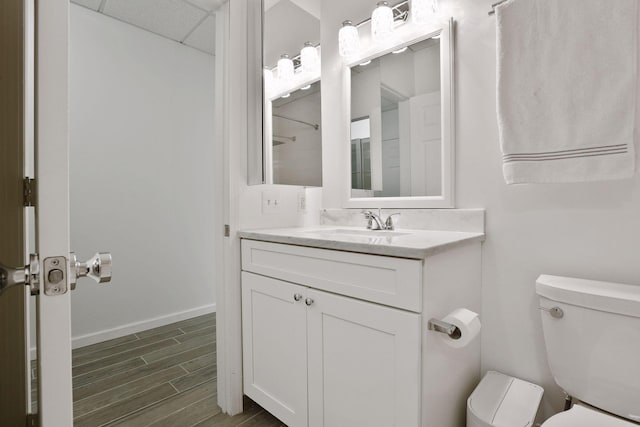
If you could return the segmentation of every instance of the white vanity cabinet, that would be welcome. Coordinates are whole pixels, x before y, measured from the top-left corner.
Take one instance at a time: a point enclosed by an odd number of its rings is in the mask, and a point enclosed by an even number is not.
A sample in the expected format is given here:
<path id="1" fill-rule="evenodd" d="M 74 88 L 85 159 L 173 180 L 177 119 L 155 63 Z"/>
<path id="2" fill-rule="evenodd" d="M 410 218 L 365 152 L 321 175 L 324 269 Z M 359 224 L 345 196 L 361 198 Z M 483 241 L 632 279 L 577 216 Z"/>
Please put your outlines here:
<path id="1" fill-rule="evenodd" d="M 435 332 L 427 331 L 425 313 L 425 280 L 430 280 L 430 271 L 439 276 L 437 265 L 430 266 L 425 260 L 373 255 L 242 239 L 242 305 L 244 393 L 277 417 L 290 427 L 455 427 L 464 425 L 464 402 L 479 377 L 479 347 L 476 355 L 462 357 L 454 355 L 440 344 Z M 451 251 L 455 263 L 443 267 L 456 267 L 450 276 L 455 280 L 469 274 L 478 274 L 472 285 L 479 287 L 479 243 L 475 242 Z M 476 297 L 475 291 L 465 296 L 458 281 L 450 286 L 451 294 L 436 315 L 444 316 L 459 302 Z M 425 404 L 425 396 L 433 396 L 433 405 Z M 457 362 L 465 364 L 448 373 Z M 455 396 L 462 386 L 466 395 Z M 434 254 L 433 259 L 438 261 L 443 254 Z M 467 279 L 463 286 L 472 286 Z M 467 348 L 460 353 L 470 354 Z M 463 413 L 452 417 L 457 410 Z"/>
<path id="2" fill-rule="evenodd" d="M 420 379 L 415 372 L 419 372 L 420 356 L 420 315 L 329 293 L 250 273 L 243 271 L 243 311 L 244 377 L 245 393 L 290 426 L 405 426 L 418 425 L 419 413 Z"/>

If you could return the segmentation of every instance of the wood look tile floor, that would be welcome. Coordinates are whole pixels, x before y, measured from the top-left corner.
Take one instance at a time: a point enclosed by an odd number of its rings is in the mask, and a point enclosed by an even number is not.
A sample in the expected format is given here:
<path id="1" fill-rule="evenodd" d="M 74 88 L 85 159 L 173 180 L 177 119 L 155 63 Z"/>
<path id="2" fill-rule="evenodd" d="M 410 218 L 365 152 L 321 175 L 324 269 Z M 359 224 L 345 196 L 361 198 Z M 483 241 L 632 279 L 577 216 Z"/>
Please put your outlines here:
<path id="1" fill-rule="evenodd" d="M 215 339 L 216 325 L 215 314 L 211 314 L 73 350 L 73 375 L 74 427 L 124 426 L 136 427 L 140 426 L 201 427 L 209 426 L 232 427 L 287 427 L 250 399 L 245 398 L 244 413 L 231 417 L 222 413 L 217 405 L 217 372 Z"/>

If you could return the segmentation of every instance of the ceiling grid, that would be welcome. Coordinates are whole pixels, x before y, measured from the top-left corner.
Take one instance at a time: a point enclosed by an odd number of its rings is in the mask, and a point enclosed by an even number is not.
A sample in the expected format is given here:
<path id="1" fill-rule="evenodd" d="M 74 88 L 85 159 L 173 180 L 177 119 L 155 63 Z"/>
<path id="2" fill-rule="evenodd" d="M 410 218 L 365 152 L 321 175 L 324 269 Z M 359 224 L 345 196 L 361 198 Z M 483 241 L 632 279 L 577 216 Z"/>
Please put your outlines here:
<path id="1" fill-rule="evenodd" d="M 123 22 L 191 47 L 211 55 L 215 55 L 215 19 L 213 15 L 215 11 L 221 4 L 221 0 L 139 0 L 135 1 L 127 0 L 70 0 L 74 3 Z"/>

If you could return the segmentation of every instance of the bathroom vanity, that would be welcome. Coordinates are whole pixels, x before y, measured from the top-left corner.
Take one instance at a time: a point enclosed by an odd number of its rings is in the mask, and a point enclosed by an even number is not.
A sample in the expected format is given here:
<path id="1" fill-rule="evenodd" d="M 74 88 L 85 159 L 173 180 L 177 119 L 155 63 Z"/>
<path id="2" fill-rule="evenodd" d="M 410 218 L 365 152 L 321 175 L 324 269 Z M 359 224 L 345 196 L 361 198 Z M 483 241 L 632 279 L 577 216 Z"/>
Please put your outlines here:
<path id="1" fill-rule="evenodd" d="M 480 377 L 480 355 L 479 338 L 462 348 L 454 348 L 445 341 L 446 335 L 428 329 L 429 319 L 441 319 L 456 308 L 464 307 L 476 312 L 480 311 L 481 265 L 480 245 L 484 237 L 483 233 L 414 230 L 374 231 L 351 227 L 319 227 L 314 229 L 298 228 L 239 232 L 242 239 L 242 304 L 244 393 L 291 427 L 310 426 L 455 427 L 464 425 L 465 402 Z"/>

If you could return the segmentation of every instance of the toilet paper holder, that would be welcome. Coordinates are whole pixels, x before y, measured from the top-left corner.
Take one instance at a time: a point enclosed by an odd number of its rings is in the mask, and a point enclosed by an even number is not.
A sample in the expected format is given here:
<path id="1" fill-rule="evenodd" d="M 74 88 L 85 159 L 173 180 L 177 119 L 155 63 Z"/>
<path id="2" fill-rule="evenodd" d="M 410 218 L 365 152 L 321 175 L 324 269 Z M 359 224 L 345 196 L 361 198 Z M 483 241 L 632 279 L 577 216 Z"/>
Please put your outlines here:
<path id="1" fill-rule="evenodd" d="M 452 339 L 457 340 L 461 338 L 462 334 L 460 329 L 456 325 L 437 319 L 433 318 L 428 321 L 428 329 L 448 335 Z"/>

